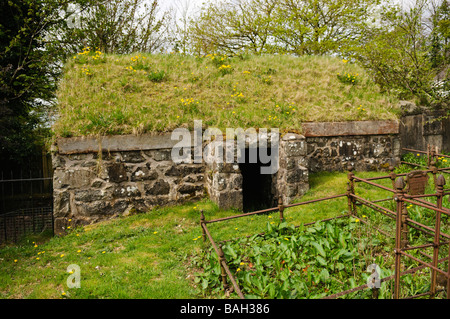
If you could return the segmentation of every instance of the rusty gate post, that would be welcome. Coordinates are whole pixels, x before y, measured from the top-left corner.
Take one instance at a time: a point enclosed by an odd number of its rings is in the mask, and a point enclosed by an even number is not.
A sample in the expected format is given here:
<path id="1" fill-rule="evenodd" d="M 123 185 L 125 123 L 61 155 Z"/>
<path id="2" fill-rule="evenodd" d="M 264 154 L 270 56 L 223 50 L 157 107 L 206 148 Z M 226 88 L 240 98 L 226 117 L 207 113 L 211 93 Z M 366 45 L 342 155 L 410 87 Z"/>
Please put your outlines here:
<path id="1" fill-rule="evenodd" d="M 433 159 L 430 163 L 430 167 L 432 175 L 433 175 L 434 189 L 437 190 L 437 178 L 436 176 L 438 172 L 438 167 L 437 169 L 436 161 Z"/>
<path id="2" fill-rule="evenodd" d="M 206 240 L 206 233 L 203 226 L 206 224 L 205 216 L 204 215 L 203 210 L 201 210 L 201 217 L 200 224 L 202 231 L 202 238 L 205 243 Z"/>
<path id="3" fill-rule="evenodd" d="M 396 176 L 397 178 L 395 171 L 394 173 L 394 169 L 395 169 L 393 165 L 390 165 L 389 168 L 389 172 L 390 170 L 389 176 L 391 180 L 392 184 L 392 187 L 395 188 L 395 184 Z"/>
<path id="4" fill-rule="evenodd" d="M 222 281 L 224 288 L 225 292 L 228 288 L 228 286 L 226 278 L 227 276 L 226 271 L 223 265 L 223 262 L 226 262 L 226 260 L 224 256 L 224 253 L 222 249 L 222 245 L 220 244 L 218 248 L 219 254 L 219 262 L 221 271 L 221 275 Z"/>
<path id="5" fill-rule="evenodd" d="M 394 250 L 395 254 L 395 278 L 394 299 L 399 299 L 401 265 L 400 262 L 401 253 L 400 252 L 402 243 L 401 242 L 402 228 L 403 210 L 404 202 L 403 200 L 405 184 L 403 177 L 401 177 L 396 180 L 395 185 L 396 192 L 394 198 L 397 204 L 396 215 L 396 225 L 395 248 Z"/>
<path id="6" fill-rule="evenodd" d="M 450 299 L 450 245 L 449 243 L 448 254 L 448 262 L 447 279 L 447 299 Z"/>
<path id="7" fill-rule="evenodd" d="M 403 202 L 402 208 L 401 223 L 402 221 L 401 234 L 401 247 L 402 249 L 407 247 L 408 245 L 408 226 L 406 223 L 406 221 L 408 217 L 408 212 L 406 206 L 407 205 Z"/>
<path id="8" fill-rule="evenodd" d="M 441 211 L 436 211 L 435 232 L 433 244 L 433 256 L 432 265 L 437 268 L 438 265 L 438 260 L 440 237 L 441 215 Z M 443 196 L 444 192 L 445 178 L 440 174 L 436 180 L 437 207 L 438 209 L 442 209 Z M 436 283 L 437 273 L 435 269 L 431 269 L 431 277 L 430 298 L 434 298 L 436 291 Z"/>
<path id="9" fill-rule="evenodd" d="M 348 172 L 347 176 L 349 181 L 348 180 L 347 187 L 348 209 L 349 213 L 352 214 L 356 215 L 356 208 L 355 201 L 354 197 L 350 196 L 355 194 L 354 187 L 354 179 L 353 166 L 350 164 L 348 164 L 347 168 L 349 172 Z"/>
<path id="10" fill-rule="evenodd" d="M 280 215 L 280 222 L 283 222 L 284 220 L 284 214 L 283 216 L 284 209 L 283 200 L 282 202 L 282 198 L 281 195 L 278 199 L 278 207 Z"/>

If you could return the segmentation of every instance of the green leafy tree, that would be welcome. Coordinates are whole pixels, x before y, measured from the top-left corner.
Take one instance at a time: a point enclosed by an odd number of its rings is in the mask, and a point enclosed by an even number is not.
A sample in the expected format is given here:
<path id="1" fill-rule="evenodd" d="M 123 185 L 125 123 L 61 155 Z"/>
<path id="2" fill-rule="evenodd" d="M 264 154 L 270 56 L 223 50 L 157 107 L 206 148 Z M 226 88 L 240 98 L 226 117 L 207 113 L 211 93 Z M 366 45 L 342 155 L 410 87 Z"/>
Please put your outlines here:
<path id="1" fill-rule="evenodd" d="M 337 52 L 341 52 L 347 47 L 358 42 L 363 35 L 367 25 L 371 20 L 381 2 L 381 0 L 232 0 L 218 2 L 209 2 L 202 9 L 199 17 L 192 22 L 192 32 L 193 42 L 206 51 L 216 49 L 220 51 L 233 52 L 245 51 L 256 54 L 267 53 L 279 53 L 284 52 L 299 55 L 307 54 L 314 55 L 332 54 Z"/>
<path id="2" fill-rule="evenodd" d="M 49 45 L 45 36 L 61 18 L 55 14 L 55 3 L 32 0 L 23 0 L 21 1 L 1 1 L 0 6 L 0 157 L 4 160 L 12 159 L 19 160 L 33 152 L 35 143 L 39 140 L 36 137 L 36 129 L 42 121 L 42 111 L 47 102 L 53 99 L 57 79 L 59 75 L 59 70 L 57 66 L 59 54 L 56 45 Z"/>
<path id="3" fill-rule="evenodd" d="M 416 100 L 419 105 L 441 105 L 446 94 L 437 94 L 438 90 L 434 89 L 435 77 L 440 68 L 445 54 L 440 48 L 443 41 L 437 36 L 441 34 L 435 29 L 430 32 L 426 22 L 426 17 L 429 13 L 426 0 L 418 0 L 409 8 L 391 7 L 385 8 L 381 15 L 381 21 L 377 26 L 367 30 L 366 40 L 357 47 L 354 47 L 353 57 L 368 70 L 372 73 L 375 82 L 379 84 L 382 89 L 395 94 L 402 99 Z M 435 20 L 435 25 L 439 25 L 440 20 Z"/>
<path id="4" fill-rule="evenodd" d="M 275 35 L 286 51 L 298 55 L 308 54 L 313 55 L 317 55 L 332 54 L 338 52 L 343 52 L 347 47 L 357 44 L 365 34 L 368 25 L 373 19 L 377 9 L 381 1 L 375 0 L 283 0 L 279 9 L 277 28 Z"/>
<path id="5" fill-rule="evenodd" d="M 149 2 L 144 0 L 109 0 L 107 1 L 95 1 L 82 10 L 79 6 L 71 9 L 75 16 L 65 30 L 59 30 L 55 35 L 55 38 L 61 37 L 61 44 L 67 49 L 69 55 L 76 52 L 82 48 L 88 46 L 94 48 L 98 48 L 101 52 L 106 53 L 128 54 L 134 52 L 149 52 L 151 53 L 164 50 L 167 43 L 168 30 L 171 16 L 168 11 L 161 12 L 159 0 L 153 0 Z M 62 32 L 63 36 L 59 36 Z"/>
<path id="6" fill-rule="evenodd" d="M 229 0 L 216 3 L 209 3 L 204 5 L 198 18 L 191 20 L 190 31 L 195 52 L 200 53 L 210 53 L 216 51 L 230 54 L 248 52 L 254 54 L 259 54 L 268 52 L 272 35 L 272 31 L 274 27 L 276 10 L 279 0 L 242 0 L 234 1 Z"/>

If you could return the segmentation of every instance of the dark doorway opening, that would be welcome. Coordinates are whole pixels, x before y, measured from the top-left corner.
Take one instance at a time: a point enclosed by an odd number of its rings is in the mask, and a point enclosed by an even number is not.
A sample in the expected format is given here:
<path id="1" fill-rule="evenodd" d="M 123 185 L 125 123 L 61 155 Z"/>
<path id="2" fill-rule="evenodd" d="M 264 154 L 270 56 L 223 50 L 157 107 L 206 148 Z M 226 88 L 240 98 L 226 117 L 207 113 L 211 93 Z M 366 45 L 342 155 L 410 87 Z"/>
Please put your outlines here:
<path id="1" fill-rule="evenodd" d="M 250 163 L 249 158 L 249 148 L 245 148 L 245 163 L 239 163 L 241 173 L 243 178 L 242 186 L 243 196 L 243 211 L 248 212 L 265 209 L 276 206 L 274 192 L 274 174 L 261 174 L 261 167 L 269 165 L 260 162 L 259 147 L 257 150 L 257 159 L 256 163 Z"/>

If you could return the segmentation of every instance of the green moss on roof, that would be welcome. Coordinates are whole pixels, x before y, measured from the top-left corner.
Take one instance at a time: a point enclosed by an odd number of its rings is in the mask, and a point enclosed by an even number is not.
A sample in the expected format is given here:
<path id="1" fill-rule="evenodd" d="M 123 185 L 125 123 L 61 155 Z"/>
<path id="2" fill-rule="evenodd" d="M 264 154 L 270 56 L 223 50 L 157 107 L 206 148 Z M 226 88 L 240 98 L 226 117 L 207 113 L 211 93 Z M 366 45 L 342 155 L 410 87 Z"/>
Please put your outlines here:
<path id="1" fill-rule="evenodd" d="M 241 127 L 270 128 L 275 127 L 283 131 L 301 131 L 301 122 L 318 121 L 382 120 L 396 119 L 398 112 L 396 99 L 381 92 L 364 71 L 356 65 L 334 57 L 271 55 L 240 57 L 229 57 L 217 55 L 198 57 L 175 54 L 153 55 L 142 54 L 130 55 L 106 55 L 86 49 L 72 58 L 65 66 L 65 73 L 58 90 L 58 119 L 53 128 L 56 136 L 84 136 L 102 134 L 136 134 L 152 132 L 167 132 L 179 127 L 193 128 L 194 120 L 202 120 L 205 126 L 223 129 Z"/>

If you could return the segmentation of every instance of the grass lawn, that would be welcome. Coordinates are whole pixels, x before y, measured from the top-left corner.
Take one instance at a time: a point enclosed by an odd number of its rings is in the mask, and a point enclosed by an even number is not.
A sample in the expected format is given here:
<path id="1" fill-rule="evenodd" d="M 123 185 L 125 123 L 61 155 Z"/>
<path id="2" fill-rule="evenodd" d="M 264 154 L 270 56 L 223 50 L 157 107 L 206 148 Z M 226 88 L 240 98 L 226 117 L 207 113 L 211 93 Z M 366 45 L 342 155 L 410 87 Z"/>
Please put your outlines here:
<path id="1" fill-rule="evenodd" d="M 59 86 L 56 122 L 52 128 L 57 137 L 124 134 L 167 132 L 179 127 L 193 128 L 193 121 L 201 119 L 205 127 L 262 128 L 276 127 L 283 131 L 301 131 L 301 122 L 318 121 L 379 120 L 396 119 L 399 112 L 396 99 L 381 92 L 361 67 L 335 57 L 315 56 L 294 57 L 285 55 L 237 56 L 232 57 L 212 55 L 198 57 L 175 54 L 155 55 L 138 54 L 132 55 L 106 55 L 96 51 L 87 49 L 73 57 L 66 63 L 64 76 Z"/>
<path id="2" fill-rule="evenodd" d="M 232 215 L 239 212 L 219 210 L 211 201 L 205 199 L 198 202 L 178 206 L 155 209 L 146 213 L 125 217 L 74 229 L 65 237 L 30 236 L 17 245 L 10 245 L 0 248 L 0 298 L 163 298 L 204 298 L 198 285 L 194 283 L 194 273 L 200 271 L 192 266 L 190 258 L 209 246 L 201 241 L 201 230 L 199 224 L 200 210 L 204 211 L 207 220 Z M 261 232 L 269 220 L 278 220 L 278 213 L 271 215 L 251 216 L 213 224 L 208 226 L 216 242 Z M 339 215 L 346 211 L 346 197 L 340 199 L 287 209 L 284 215 L 289 222 L 296 225 Z M 321 173 L 310 175 L 311 189 L 300 201 L 304 201 L 345 192 L 347 179 L 345 173 Z M 71 264 L 80 265 L 81 275 L 81 289 L 68 289 L 66 282 L 69 275 L 66 268 Z M 370 199 L 383 198 L 390 195 L 383 191 L 359 187 L 357 191 Z M 357 174 L 367 178 L 381 173 L 372 172 Z"/>

